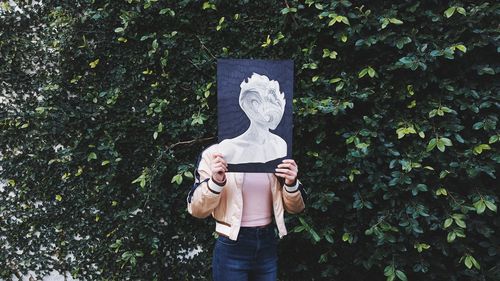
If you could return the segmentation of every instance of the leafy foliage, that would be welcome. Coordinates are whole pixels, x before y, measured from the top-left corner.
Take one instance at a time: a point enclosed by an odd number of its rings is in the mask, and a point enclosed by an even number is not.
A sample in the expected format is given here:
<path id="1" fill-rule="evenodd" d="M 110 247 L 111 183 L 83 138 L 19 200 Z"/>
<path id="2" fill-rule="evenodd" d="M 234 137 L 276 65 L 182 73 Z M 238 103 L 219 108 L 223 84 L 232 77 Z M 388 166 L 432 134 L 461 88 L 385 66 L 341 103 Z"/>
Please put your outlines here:
<path id="1" fill-rule="evenodd" d="M 280 280 L 500 280 L 497 168 L 500 158 L 498 151 L 499 67 L 493 60 L 500 51 L 496 19 L 500 5 L 494 2 L 468 1 L 253 1 L 174 1 L 156 0 L 90 1 L 44 1 L 44 5 L 10 1 L 0 1 L 0 178 L 6 182 L 0 189 L 0 277 L 6 279 L 34 270 L 41 275 L 54 269 L 84 280 L 204 280 L 210 277 L 213 221 L 191 218 L 185 208 L 197 154 L 216 139 L 216 57 L 294 59 L 296 67 L 294 157 L 301 168 L 300 180 L 307 185 L 310 195 L 306 213 L 286 217 L 289 233 L 280 243 Z M 202 251 L 193 257 L 185 254 L 196 249 Z"/>

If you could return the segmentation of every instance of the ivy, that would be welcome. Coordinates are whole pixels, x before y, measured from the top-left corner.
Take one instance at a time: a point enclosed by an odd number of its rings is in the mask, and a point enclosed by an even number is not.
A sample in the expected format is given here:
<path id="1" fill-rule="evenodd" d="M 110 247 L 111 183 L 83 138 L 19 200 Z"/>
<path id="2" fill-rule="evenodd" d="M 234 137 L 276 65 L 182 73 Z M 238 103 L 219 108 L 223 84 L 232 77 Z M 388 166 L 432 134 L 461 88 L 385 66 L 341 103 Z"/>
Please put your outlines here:
<path id="1" fill-rule="evenodd" d="M 499 54 L 496 18 L 500 7 L 495 1 L 440 2 L 334 1 L 180 1 L 146 0 L 65 2 L 49 0 L 40 5 L 35 1 L 0 1 L 0 279 L 7 281 L 32 271 L 39 277 L 55 270 L 81 280 L 210 280 L 210 260 L 214 244 L 214 221 L 194 219 L 186 211 L 186 198 L 196 175 L 194 169 L 198 153 L 217 139 L 216 63 L 218 58 L 293 59 L 295 64 L 293 156 L 300 166 L 300 178 L 308 192 L 307 210 L 300 215 L 286 215 L 288 234 L 279 243 L 279 280 L 499 280 L 498 233 L 499 228 L 497 174 L 500 157 L 498 150 L 498 67 L 493 59 Z"/>

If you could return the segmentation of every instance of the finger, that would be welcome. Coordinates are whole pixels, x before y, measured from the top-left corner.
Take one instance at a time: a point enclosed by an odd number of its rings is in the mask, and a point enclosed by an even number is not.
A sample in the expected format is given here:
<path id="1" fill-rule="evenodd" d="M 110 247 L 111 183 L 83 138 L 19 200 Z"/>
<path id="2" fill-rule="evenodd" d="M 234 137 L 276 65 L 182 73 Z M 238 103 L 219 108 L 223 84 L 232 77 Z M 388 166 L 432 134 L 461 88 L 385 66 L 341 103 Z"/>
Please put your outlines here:
<path id="1" fill-rule="evenodd" d="M 295 166 L 297 166 L 296 162 L 292 159 L 285 159 L 281 162 L 285 163 L 289 163 Z"/>
<path id="2" fill-rule="evenodd" d="M 216 162 L 221 163 L 227 166 L 227 162 L 222 158 L 218 157 L 217 159 L 216 157 Z"/>
<path id="3" fill-rule="evenodd" d="M 280 173 L 275 173 L 276 176 L 291 180 L 292 181 L 296 178 L 289 175 Z"/>
<path id="4" fill-rule="evenodd" d="M 286 172 L 280 171 L 276 171 L 276 173 L 278 173 L 286 175 L 293 178 L 297 177 L 297 173 L 293 172 Z"/>
<path id="5" fill-rule="evenodd" d="M 223 155 L 220 153 L 216 152 L 212 154 L 212 158 L 214 159 L 218 157 L 223 158 Z"/>
<path id="6" fill-rule="evenodd" d="M 221 164 L 227 166 L 227 162 L 220 158 L 216 158 L 213 162 L 214 166 L 216 164 Z"/>
<path id="7" fill-rule="evenodd" d="M 276 168 L 275 171 L 281 173 L 287 174 L 292 171 L 288 169 L 278 168 Z"/>
<path id="8" fill-rule="evenodd" d="M 224 173 L 228 171 L 228 169 L 224 167 L 216 167 L 218 168 L 214 168 L 212 171 L 216 173 L 219 173 L 224 172 Z"/>
<path id="9" fill-rule="evenodd" d="M 297 174 L 295 173 L 283 173 L 278 171 L 278 172 L 275 173 L 278 174 L 279 174 L 288 179 L 292 180 L 296 178 L 297 178 Z"/>
<path id="10" fill-rule="evenodd" d="M 298 171 L 293 169 L 281 168 L 276 168 L 275 171 L 278 171 L 284 173 L 290 173 L 297 174 Z"/>
<path id="11" fill-rule="evenodd" d="M 227 166 L 227 164 L 226 160 L 222 158 L 217 158 L 220 159 L 220 162 Z"/>
<path id="12" fill-rule="evenodd" d="M 214 169 L 217 169 L 227 171 L 227 166 L 222 164 L 223 163 L 219 163 L 215 165 L 214 164 Z"/>
<path id="13" fill-rule="evenodd" d="M 227 167 L 227 162 L 223 160 L 220 159 L 220 158 L 216 158 L 218 159 L 213 161 L 213 165 L 221 164 L 222 165 Z"/>
<path id="14" fill-rule="evenodd" d="M 291 164 L 287 163 L 286 164 L 282 163 L 283 164 L 278 164 L 278 167 L 283 168 L 287 168 L 292 169 L 296 167 Z"/>
<path id="15" fill-rule="evenodd" d="M 280 173 L 279 173 L 274 173 L 275 175 L 279 177 L 284 178 L 288 175 Z"/>
<path id="16" fill-rule="evenodd" d="M 220 164 L 217 164 L 212 166 L 212 171 L 225 171 L 226 167 Z"/>
<path id="17" fill-rule="evenodd" d="M 291 165 L 293 164 L 288 163 L 286 164 L 279 164 L 278 167 L 283 168 L 287 168 L 296 173 L 298 173 L 298 167 L 296 166 Z"/>

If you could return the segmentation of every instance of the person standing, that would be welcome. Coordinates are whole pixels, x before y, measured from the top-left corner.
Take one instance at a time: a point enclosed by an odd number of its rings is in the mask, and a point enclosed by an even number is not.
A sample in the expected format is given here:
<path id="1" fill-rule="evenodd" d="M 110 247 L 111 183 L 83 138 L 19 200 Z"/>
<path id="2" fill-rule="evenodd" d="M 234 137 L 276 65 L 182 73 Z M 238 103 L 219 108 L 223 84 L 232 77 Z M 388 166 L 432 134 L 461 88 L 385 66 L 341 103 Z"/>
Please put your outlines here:
<path id="1" fill-rule="evenodd" d="M 307 194 L 302 183 L 298 179 L 298 164 L 292 159 L 285 159 L 276 168 L 275 173 L 252 173 L 228 172 L 227 163 L 219 149 L 218 144 L 214 144 L 203 151 L 198 158 L 195 173 L 195 181 L 187 197 L 187 210 L 193 216 L 199 218 L 205 218 L 212 215 L 216 222 L 215 230 L 218 235 L 213 252 L 212 265 L 212 276 L 214 281 L 232 280 L 245 281 L 269 281 L 277 279 L 277 247 L 279 239 L 286 235 L 287 231 L 284 220 L 284 211 L 294 214 L 304 211 Z"/>

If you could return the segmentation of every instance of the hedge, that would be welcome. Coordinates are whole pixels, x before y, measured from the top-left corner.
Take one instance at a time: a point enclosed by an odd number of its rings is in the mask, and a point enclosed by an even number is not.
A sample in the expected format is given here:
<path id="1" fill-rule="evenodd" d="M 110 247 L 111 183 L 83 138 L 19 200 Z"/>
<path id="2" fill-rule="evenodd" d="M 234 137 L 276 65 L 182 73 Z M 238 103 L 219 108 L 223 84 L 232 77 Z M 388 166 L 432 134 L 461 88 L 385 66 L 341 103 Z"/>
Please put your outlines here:
<path id="1" fill-rule="evenodd" d="M 5 184 L 0 190 L 0 278 L 7 280 L 33 270 L 40 276 L 52 271 L 67 272 L 80 280 L 209 280 L 215 227 L 212 219 L 200 220 L 187 214 L 186 201 L 198 152 L 216 141 L 216 58 L 294 59 L 295 65 L 294 122 L 294 158 L 300 166 L 300 178 L 310 193 L 305 213 L 286 216 L 289 233 L 279 243 L 279 280 L 500 280 L 498 162 L 499 65 L 496 59 L 500 50 L 498 26 L 499 3 L 483 1 L 195 1 L 137 0 L 115 1 L 4 1 L 0 2 L 0 178 Z"/>

